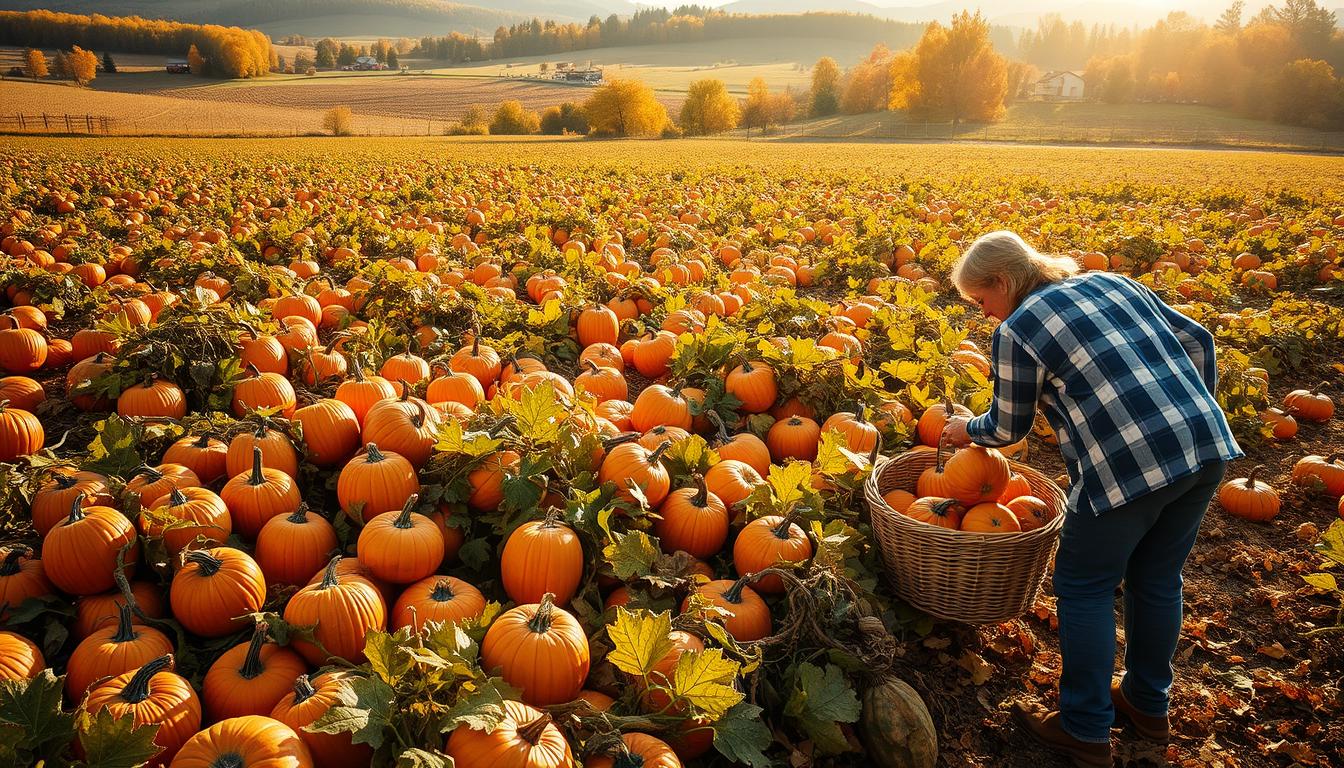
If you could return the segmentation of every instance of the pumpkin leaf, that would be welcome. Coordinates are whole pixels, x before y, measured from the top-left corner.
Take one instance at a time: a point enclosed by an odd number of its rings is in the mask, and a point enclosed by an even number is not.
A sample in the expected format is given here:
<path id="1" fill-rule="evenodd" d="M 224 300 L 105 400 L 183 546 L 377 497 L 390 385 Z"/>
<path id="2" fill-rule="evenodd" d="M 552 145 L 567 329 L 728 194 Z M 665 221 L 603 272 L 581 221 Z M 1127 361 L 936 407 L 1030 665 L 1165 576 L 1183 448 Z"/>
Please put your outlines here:
<path id="1" fill-rule="evenodd" d="M 28 759 L 21 760 L 18 764 L 34 764 L 39 759 L 61 753 L 73 737 L 73 716 L 61 710 L 64 677 L 57 677 L 50 669 L 46 669 L 30 680 L 0 680 L 0 750 Z"/>
<path id="2" fill-rule="evenodd" d="M 516 700 L 520 694 L 517 690 L 503 682 L 501 678 L 493 677 L 487 679 L 468 694 L 459 699 L 455 705 L 449 710 L 440 728 L 440 733 L 448 733 L 460 726 L 464 725 L 471 729 L 491 733 L 505 718 L 504 702 L 511 699 Z"/>
<path id="3" fill-rule="evenodd" d="M 607 659 L 618 669 L 632 675 L 646 676 L 651 672 L 658 661 L 673 648 L 669 635 L 672 630 L 671 614 L 667 611 L 656 614 L 646 611 L 632 612 L 618 606 L 615 620 L 608 630 L 608 637 L 614 647 Z"/>
<path id="4" fill-rule="evenodd" d="M 1302 577 L 1307 584 L 1318 589 L 1329 591 L 1336 591 L 1339 589 L 1335 575 L 1328 573 L 1313 573 Z"/>
<path id="5" fill-rule="evenodd" d="M 396 686 L 401 677 L 410 671 L 414 659 L 404 651 L 409 650 L 410 627 L 403 627 L 393 634 L 373 629 L 366 634 L 364 651 L 371 670 L 391 686 Z"/>
<path id="6" fill-rule="evenodd" d="M 811 489 L 812 466 L 806 462 L 794 461 L 783 467 L 771 464 L 768 475 L 767 482 L 780 508 L 787 509 L 803 501 L 806 495 L 804 489 Z"/>
<path id="7" fill-rule="evenodd" d="M 506 404 L 507 411 L 515 417 L 520 435 L 538 445 L 545 445 L 555 442 L 561 434 L 561 428 L 568 414 L 566 407 L 559 401 L 555 389 L 549 385 L 532 387 L 530 390 L 524 389 L 517 400 L 509 399 Z"/>
<path id="8" fill-rule="evenodd" d="M 137 450 L 140 440 L 139 431 L 133 423 L 114 414 L 94 424 L 95 436 L 86 449 L 90 458 L 81 465 L 83 469 L 111 476 L 124 477 L 145 462 Z"/>
<path id="9" fill-rule="evenodd" d="M 846 444 L 844 436 L 837 430 L 831 429 L 823 432 L 818 445 L 818 453 L 813 465 L 821 474 L 831 477 L 835 477 L 846 474 L 854 470 L 865 471 L 869 466 L 868 458 L 849 449 Z"/>
<path id="10" fill-rule="evenodd" d="M 464 456 L 475 459 L 485 457 L 499 449 L 503 443 L 502 439 L 492 437 L 484 432 L 476 432 L 464 433 L 461 425 L 456 419 L 444 419 L 439 430 L 435 447 L 436 453 L 445 453 Z"/>
<path id="11" fill-rule="evenodd" d="M 838 723 L 852 723 L 857 721 L 861 712 L 861 704 L 841 669 L 829 663 L 823 668 L 804 662 L 799 667 L 793 690 L 785 707 L 785 715 L 795 720 L 812 739 L 818 749 L 830 755 L 846 751 L 850 747 Z"/>
<path id="12" fill-rule="evenodd" d="M 654 539 L 642 531 L 635 530 L 625 534 L 613 531 L 612 542 L 603 548 L 603 556 L 611 566 L 616 577 L 622 581 L 626 581 L 650 575 L 661 553 Z"/>
<path id="13" fill-rule="evenodd" d="M 663 455 L 663 461 L 673 479 L 685 478 L 697 473 L 703 474 L 719 461 L 717 454 L 711 449 L 703 437 L 695 434 L 675 442 Z"/>
<path id="14" fill-rule="evenodd" d="M 1320 539 L 1315 548 L 1318 553 L 1340 565 L 1344 565 L 1344 520 L 1335 520 L 1321 535 Z"/>
<path id="15" fill-rule="evenodd" d="M 437 750 L 425 750 L 417 748 L 411 748 L 400 752 L 397 756 L 396 768 L 453 768 L 454 763 L 451 757 Z"/>
<path id="16" fill-rule="evenodd" d="M 139 768 L 160 752 L 160 748 L 153 741 L 160 728 L 160 724 L 135 725 L 133 716 L 114 717 L 108 709 L 104 708 L 93 714 L 82 712 L 78 715 L 77 722 L 80 743 L 85 754 L 82 765 L 91 768 Z"/>
<path id="17" fill-rule="evenodd" d="M 722 649 L 712 648 L 699 652 L 687 652 L 680 655 L 672 680 L 674 694 L 688 703 L 701 713 L 702 717 L 712 720 L 720 718 L 734 705 L 743 700 L 743 694 L 731 686 L 740 668 L 739 664 L 723 657 Z"/>
<path id="18" fill-rule="evenodd" d="M 772 743 L 774 737 L 762 718 L 763 708 L 743 700 L 731 707 L 723 717 L 715 723 L 713 743 L 716 750 L 732 762 L 754 768 L 769 768 L 773 763 L 763 753 Z"/>
<path id="19" fill-rule="evenodd" d="M 810 522 L 811 534 L 817 546 L 813 561 L 818 566 L 842 569 L 848 559 L 860 557 L 859 543 L 862 535 L 843 520 L 833 519 L 823 523 L 815 520 Z"/>
<path id="20" fill-rule="evenodd" d="M 379 677 L 356 677 L 349 684 L 356 700 L 354 704 L 333 706 L 315 721 L 303 729 L 309 732 L 333 734 L 350 733 L 353 744 L 368 744 L 375 749 L 381 747 L 385 739 L 385 731 L 389 725 L 394 711 L 395 691 Z"/>

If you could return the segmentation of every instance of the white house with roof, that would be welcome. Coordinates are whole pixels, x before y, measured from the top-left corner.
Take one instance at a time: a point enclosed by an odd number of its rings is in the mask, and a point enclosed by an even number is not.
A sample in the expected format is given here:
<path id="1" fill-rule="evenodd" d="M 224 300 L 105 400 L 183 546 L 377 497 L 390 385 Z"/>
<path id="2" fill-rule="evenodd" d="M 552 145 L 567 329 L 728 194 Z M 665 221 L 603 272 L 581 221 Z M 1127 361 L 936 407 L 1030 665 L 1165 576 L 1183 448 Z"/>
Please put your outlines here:
<path id="1" fill-rule="evenodd" d="M 1080 73 L 1073 71 L 1053 71 L 1045 74 L 1033 85 L 1032 97 L 1048 100 L 1083 100 L 1085 93 L 1085 81 Z"/>

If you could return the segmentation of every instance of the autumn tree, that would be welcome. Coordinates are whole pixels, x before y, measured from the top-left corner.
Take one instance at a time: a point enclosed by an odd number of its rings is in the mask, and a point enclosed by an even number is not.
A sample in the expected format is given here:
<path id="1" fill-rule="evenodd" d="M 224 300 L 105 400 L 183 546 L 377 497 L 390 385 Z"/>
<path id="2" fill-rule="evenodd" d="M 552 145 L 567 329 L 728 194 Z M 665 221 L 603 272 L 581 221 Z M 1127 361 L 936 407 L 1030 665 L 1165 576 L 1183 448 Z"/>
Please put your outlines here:
<path id="1" fill-rule="evenodd" d="M 102 61 L 103 69 L 105 73 L 112 74 L 117 72 L 117 67 L 110 53 L 105 51 Z"/>
<path id="2" fill-rule="evenodd" d="M 741 124 L 749 130 L 753 128 L 760 128 L 763 133 L 769 122 L 769 102 L 770 96 L 768 86 L 763 78 L 755 77 L 748 83 L 748 95 L 741 109 Z"/>
<path id="3" fill-rule="evenodd" d="M 25 53 L 24 73 L 29 77 L 35 79 L 45 77 L 49 74 L 49 70 L 47 60 L 42 51 L 32 48 L 28 48 Z"/>
<path id="4" fill-rule="evenodd" d="M 341 43 L 336 58 L 336 63 L 341 66 L 346 66 L 353 65 L 358 55 L 357 49 L 347 43 Z"/>
<path id="5" fill-rule="evenodd" d="M 841 71 L 835 60 L 827 55 L 816 62 L 813 68 L 809 98 L 809 111 L 812 116 L 825 116 L 834 114 L 839 108 Z"/>
<path id="6" fill-rule="evenodd" d="M 944 27 L 938 22 L 930 23 L 914 51 L 918 94 L 912 101 L 913 107 L 949 117 L 955 124 L 961 120 L 990 121 L 999 119 L 1004 111 L 1004 98 L 1007 87 L 1007 63 L 994 49 L 989 38 L 989 23 L 978 11 L 974 14 L 964 11 L 953 16 L 951 27 Z"/>
<path id="7" fill-rule="evenodd" d="M 347 136 L 353 134 L 353 118 L 351 110 L 348 106 L 338 106 L 330 109 L 324 114 L 323 127 L 335 136 Z"/>
<path id="8" fill-rule="evenodd" d="M 489 126 L 489 133 L 499 135 L 525 135 L 537 133 L 540 127 L 539 115 L 534 111 L 527 111 L 518 100 L 510 100 L 502 103 L 497 109 Z"/>
<path id="9" fill-rule="evenodd" d="M 51 65 L 51 75 L 54 79 L 61 80 L 65 80 L 71 78 L 69 67 L 68 57 L 66 53 L 58 50 L 52 58 Z"/>
<path id="10" fill-rule="evenodd" d="M 1335 32 L 1336 21 L 1334 11 L 1320 6 L 1316 0 L 1286 0 L 1282 7 L 1268 6 L 1262 11 L 1262 16 L 1265 20 L 1282 25 L 1288 30 L 1301 51 L 1309 56 L 1317 57 L 1326 55 Z"/>
<path id="11" fill-rule="evenodd" d="M 840 100 L 840 111 L 849 114 L 856 114 L 883 110 L 887 109 L 891 90 L 891 70 L 893 55 L 885 45 L 877 44 L 867 57 L 849 70 L 845 75 Z"/>
<path id="12" fill-rule="evenodd" d="M 619 137 L 657 135 L 669 121 L 666 109 L 655 97 L 653 91 L 646 85 L 638 80 L 624 79 L 613 79 L 598 87 L 584 104 L 584 111 L 590 126 L 590 135 Z"/>
<path id="13" fill-rule="evenodd" d="M 1219 17 L 1215 25 L 1215 30 L 1226 35 L 1236 35 L 1242 28 L 1242 17 L 1245 6 L 1244 0 L 1235 0 Z"/>
<path id="14" fill-rule="evenodd" d="M 314 67 L 330 69 L 336 66 L 336 58 L 339 51 L 339 47 L 336 41 L 330 38 L 325 38 L 316 42 L 315 49 Z"/>
<path id="15" fill-rule="evenodd" d="M 1109 57 L 1093 57 L 1088 63 L 1083 75 L 1088 94 L 1110 104 L 1128 103 L 1133 101 L 1136 87 L 1133 58 L 1129 54 Z"/>
<path id="16" fill-rule="evenodd" d="M 1344 100 L 1340 82 L 1331 66 L 1320 60 L 1301 59 L 1284 66 L 1276 79 L 1272 109 L 1272 117 L 1279 122 L 1321 128 L 1338 125 L 1343 115 Z"/>
<path id="17" fill-rule="evenodd" d="M 549 107 L 541 113 L 540 124 L 540 132 L 547 135 L 580 134 L 587 134 L 590 128 L 581 106 L 572 102 L 565 102 L 560 105 Z"/>
<path id="18" fill-rule="evenodd" d="M 314 58 L 306 52 L 302 51 L 295 53 L 293 62 L 294 66 L 294 72 L 297 74 L 302 74 L 308 69 L 315 66 Z"/>
<path id="19" fill-rule="evenodd" d="M 715 79 L 701 79 L 691 83 L 680 113 L 680 124 L 686 135 L 706 135 L 720 133 L 737 127 L 741 114 L 737 101 L 729 95 L 723 81 Z"/>
<path id="20" fill-rule="evenodd" d="M 396 70 L 400 70 L 399 54 L 395 48 L 390 48 L 387 52 L 385 62 L 389 68 Z"/>
<path id="21" fill-rule="evenodd" d="M 205 75 L 206 61 L 195 44 L 192 44 L 189 49 L 187 57 L 188 63 L 192 74 L 199 75 Z"/>
<path id="22" fill-rule="evenodd" d="M 96 78 L 99 59 L 93 52 L 82 49 L 78 46 L 74 46 L 67 58 L 67 65 L 70 76 L 78 84 L 82 86 L 92 81 Z"/>

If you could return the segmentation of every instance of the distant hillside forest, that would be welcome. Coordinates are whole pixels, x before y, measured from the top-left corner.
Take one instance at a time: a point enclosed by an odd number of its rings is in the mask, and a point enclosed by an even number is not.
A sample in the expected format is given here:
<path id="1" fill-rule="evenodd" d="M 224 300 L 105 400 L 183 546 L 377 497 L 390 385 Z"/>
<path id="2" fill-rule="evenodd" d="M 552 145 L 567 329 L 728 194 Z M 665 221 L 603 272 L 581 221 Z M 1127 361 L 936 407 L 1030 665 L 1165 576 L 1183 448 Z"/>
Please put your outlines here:
<path id="1" fill-rule="evenodd" d="M 681 6 L 670 11 L 665 8 L 640 10 L 626 19 L 613 14 L 604 19 L 594 16 L 585 24 L 535 20 L 496 29 L 493 40 L 484 41 L 458 33 L 437 37 L 423 37 L 412 54 L 454 63 L 521 56 L 542 55 L 616 46 L 661 44 L 748 38 L 827 38 L 851 40 L 869 45 L 880 41 L 893 48 L 911 47 L 920 37 L 927 25 L 886 20 L 870 16 L 845 13 L 816 13 L 761 15 L 728 14 L 700 6 Z M 991 36 L 1002 47 L 1013 46 L 1011 30 L 997 28 Z"/>
<path id="2" fill-rule="evenodd" d="M 160 0 L 29 0 L 7 0 L 3 5 L 14 10 L 50 10 L 59 12 L 86 13 L 94 12 L 111 16 L 135 16 L 176 20 L 187 22 L 253 27 L 279 21 L 338 15 L 372 15 L 419 19 L 433 24 L 465 29 L 490 30 L 499 25 L 518 21 L 521 16 L 504 11 L 437 0 L 182 0 L 175 2 Z"/>
<path id="3" fill-rule="evenodd" d="M 68 49 L 76 45 L 89 50 L 160 54 L 185 58 L 194 47 L 201 60 L 202 74 L 233 78 L 243 78 L 266 75 L 278 62 L 269 39 L 259 31 L 213 25 L 200 25 L 135 17 L 87 16 L 47 11 L 0 11 L 0 45 L 19 45 L 27 47 Z"/>

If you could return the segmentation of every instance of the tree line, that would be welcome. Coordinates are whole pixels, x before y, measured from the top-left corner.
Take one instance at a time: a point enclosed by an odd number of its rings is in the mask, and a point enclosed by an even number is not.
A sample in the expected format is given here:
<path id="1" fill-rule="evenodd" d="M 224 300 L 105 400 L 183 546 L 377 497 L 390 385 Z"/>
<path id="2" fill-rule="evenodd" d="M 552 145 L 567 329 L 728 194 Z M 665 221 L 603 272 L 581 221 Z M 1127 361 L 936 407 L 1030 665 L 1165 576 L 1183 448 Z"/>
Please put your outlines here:
<path id="1" fill-rule="evenodd" d="M 194 46 L 202 60 L 203 74 L 221 77 L 242 78 L 266 75 L 278 61 L 268 38 L 261 31 L 214 25 L 201 25 L 136 17 L 110 17 L 97 14 L 89 16 L 39 10 L 26 12 L 0 11 L 0 43 L 38 48 L 70 49 L 74 47 L 185 57 Z"/>

